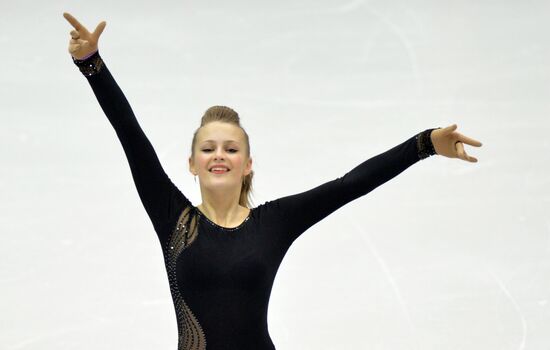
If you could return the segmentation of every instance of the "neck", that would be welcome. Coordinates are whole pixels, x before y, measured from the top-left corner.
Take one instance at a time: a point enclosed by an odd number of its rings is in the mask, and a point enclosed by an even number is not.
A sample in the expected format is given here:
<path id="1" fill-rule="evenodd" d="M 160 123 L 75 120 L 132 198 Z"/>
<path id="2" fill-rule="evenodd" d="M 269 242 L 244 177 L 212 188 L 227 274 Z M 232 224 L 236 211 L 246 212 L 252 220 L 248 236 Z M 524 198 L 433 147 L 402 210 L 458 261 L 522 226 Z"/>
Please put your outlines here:
<path id="1" fill-rule="evenodd" d="M 249 210 L 251 209 L 241 206 L 238 202 L 239 197 L 234 195 L 230 197 L 225 190 L 225 193 L 221 193 L 203 192 L 203 202 L 197 206 L 210 220 L 221 226 L 228 227 L 234 227 L 239 225 L 248 215 Z"/>

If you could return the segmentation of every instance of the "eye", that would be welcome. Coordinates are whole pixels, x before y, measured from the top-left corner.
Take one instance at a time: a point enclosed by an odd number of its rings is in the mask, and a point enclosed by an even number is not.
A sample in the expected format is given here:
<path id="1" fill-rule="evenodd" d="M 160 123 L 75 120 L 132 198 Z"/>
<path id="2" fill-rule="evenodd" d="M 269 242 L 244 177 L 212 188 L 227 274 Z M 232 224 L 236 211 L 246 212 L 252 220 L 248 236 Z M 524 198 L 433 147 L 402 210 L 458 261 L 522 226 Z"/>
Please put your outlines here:
<path id="1" fill-rule="evenodd" d="M 238 150 L 236 149 L 230 148 L 232 149 L 228 149 L 228 151 L 230 151 L 232 153 L 238 152 Z M 204 149 L 201 151 L 205 152 L 209 152 L 213 150 L 211 149 Z"/>

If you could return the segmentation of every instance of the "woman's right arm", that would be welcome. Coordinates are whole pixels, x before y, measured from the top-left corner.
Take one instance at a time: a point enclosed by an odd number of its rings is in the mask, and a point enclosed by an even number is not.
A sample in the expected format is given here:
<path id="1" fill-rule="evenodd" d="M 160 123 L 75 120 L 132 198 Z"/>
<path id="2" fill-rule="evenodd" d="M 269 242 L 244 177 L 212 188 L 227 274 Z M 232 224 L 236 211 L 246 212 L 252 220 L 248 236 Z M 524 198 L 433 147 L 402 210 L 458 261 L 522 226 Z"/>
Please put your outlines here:
<path id="1" fill-rule="evenodd" d="M 72 57 L 73 61 L 78 67 L 89 83 L 101 107 L 115 131 L 121 143 L 129 164 L 134 182 L 140 198 L 157 232 L 174 214 L 174 210 L 180 206 L 182 201 L 188 201 L 186 197 L 181 193 L 169 178 L 163 169 L 154 148 L 140 126 L 128 101 L 97 50 L 87 58 L 80 60 Z"/>
<path id="2" fill-rule="evenodd" d="M 76 18 L 66 12 L 62 14 L 74 28 L 69 45 L 69 52 L 74 62 L 88 81 L 100 105 L 119 138 L 128 161 L 136 188 L 143 205 L 150 218 L 157 233 L 165 232 L 161 229 L 183 206 L 192 205 L 189 201 L 172 182 L 163 169 L 152 145 L 141 128 L 125 96 L 108 69 L 98 51 L 98 40 L 105 27 L 106 22 L 101 22 L 93 32 L 89 32 Z"/>

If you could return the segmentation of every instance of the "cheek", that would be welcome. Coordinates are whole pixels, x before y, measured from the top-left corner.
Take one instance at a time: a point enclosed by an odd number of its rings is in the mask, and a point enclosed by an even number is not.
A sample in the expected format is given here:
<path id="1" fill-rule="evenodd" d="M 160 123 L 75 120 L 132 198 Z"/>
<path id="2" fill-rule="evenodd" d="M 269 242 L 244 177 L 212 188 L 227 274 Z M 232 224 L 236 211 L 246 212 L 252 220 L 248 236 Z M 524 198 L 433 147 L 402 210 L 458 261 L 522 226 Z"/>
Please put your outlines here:
<path id="1" fill-rule="evenodd" d="M 199 168 L 203 169 L 204 168 L 209 164 L 208 158 L 206 157 L 202 154 L 198 154 L 195 158 L 195 161 Z"/>
<path id="2" fill-rule="evenodd" d="M 240 155 L 235 155 L 237 156 L 232 157 L 232 163 L 233 163 L 235 167 L 242 168 L 244 168 L 245 164 L 244 163 L 244 156 Z"/>

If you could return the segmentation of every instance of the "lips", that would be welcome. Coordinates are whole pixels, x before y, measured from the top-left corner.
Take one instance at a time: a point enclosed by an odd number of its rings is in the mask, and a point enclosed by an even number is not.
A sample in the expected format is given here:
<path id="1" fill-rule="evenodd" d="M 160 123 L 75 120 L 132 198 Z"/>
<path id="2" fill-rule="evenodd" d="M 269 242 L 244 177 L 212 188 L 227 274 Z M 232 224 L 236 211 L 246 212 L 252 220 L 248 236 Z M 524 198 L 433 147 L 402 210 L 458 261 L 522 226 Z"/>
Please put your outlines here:
<path id="1" fill-rule="evenodd" d="M 210 172 L 214 172 L 214 169 L 216 169 L 215 172 L 227 172 L 231 170 L 228 167 L 224 166 L 214 166 L 209 169 Z"/>

